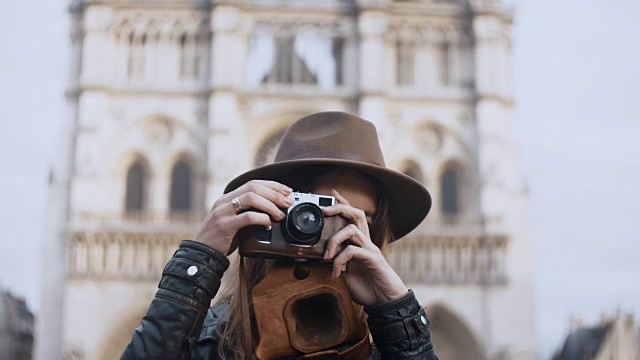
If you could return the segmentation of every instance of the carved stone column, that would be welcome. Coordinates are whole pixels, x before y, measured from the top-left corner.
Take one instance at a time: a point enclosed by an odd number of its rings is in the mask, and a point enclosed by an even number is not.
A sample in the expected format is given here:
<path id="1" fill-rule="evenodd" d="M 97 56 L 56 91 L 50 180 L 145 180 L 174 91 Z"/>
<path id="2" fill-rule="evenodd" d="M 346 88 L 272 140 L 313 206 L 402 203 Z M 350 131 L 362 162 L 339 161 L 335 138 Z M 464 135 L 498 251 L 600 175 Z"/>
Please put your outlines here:
<path id="1" fill-rule="evenodd" d="M 209 131 L 207 151 L 207 168 L 209 172 L 207 184 L 207 204 L 212 204 L 222 193 L 223 188 L 230 179 L 241 171 L 249 168 L 251 164 L 247 151 L 247 142 L 245 124 L 238 91 L 245 80 L 244 75 L 248 36 L 242 32 L 241 9 L 228 5 L 214 7 L 212 14 L 211 28 L 212 32 L 211 61 L 213 70 L 210 78 L 211 90 L 209 100 Z"/>
<path id="2" fill-rule="evenodd" d="M 77 130 L 77 121 L 79 94 L 78 83 L 82 59 L 84 34 L 81 21 L 83 15 L 72 7 L 71 12 L 71 51 L 65 120 L 63 124 L 60 143 L 61 149 L 55 161 L 50 176 L 45 218 L 43 246 L 41 255 L 42 265 L 42 278 L 40 314 L 37 318 L 35 339 L 34 360 L 63 360 L 63 314 L 65 274 L 66 260 L 66 226 L 69 214 L 71 180 L 73 171 L 75 142 L 75 134 Z"/>
<path id="3" fill-rule="evenodd" d="M 386 13 L 377 9 L 362 9 L 358 21 L 358 25 L 360 33 L 360 84 L 361 94 L 359 106 L 359 112 L 361 116 L 375 123 L 383 150 L 384 150 L 385 134 L 389 134 L 386 113 L 385 93 L 389 83 L 389 61 L 388 56 L 393 53 L 387 50 L 384 38 L 388 27 L 388 21 Z"/>

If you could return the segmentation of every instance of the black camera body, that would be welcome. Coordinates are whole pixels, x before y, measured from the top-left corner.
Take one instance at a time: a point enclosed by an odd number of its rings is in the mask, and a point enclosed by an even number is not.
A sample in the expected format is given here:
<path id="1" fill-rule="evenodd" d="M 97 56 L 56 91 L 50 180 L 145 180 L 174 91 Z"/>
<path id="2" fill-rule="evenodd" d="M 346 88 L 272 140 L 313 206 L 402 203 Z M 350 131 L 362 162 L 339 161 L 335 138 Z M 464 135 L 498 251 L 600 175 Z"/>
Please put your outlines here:
<path id="1" fill-rule="evenodd" d="M 239 246 L 240 255 L 248 257 L 275 258 L 290 258 L 304 260 L 322 260 L 327 240 L 338 231 L 346 226 L 348 222 L 340 216 L 325 217 L 322 211 L 323 207 L 334 205 L 336 201 L 334 197 L 309 193 L 293 192 L 290 196 L 294 201 L 293 205 L 286 209 L 282 209 L 286 216 L 282 221 L 274 222 L 270 230 L 262 226 L 251 226 L 242 230 L 241 239 Z"/>

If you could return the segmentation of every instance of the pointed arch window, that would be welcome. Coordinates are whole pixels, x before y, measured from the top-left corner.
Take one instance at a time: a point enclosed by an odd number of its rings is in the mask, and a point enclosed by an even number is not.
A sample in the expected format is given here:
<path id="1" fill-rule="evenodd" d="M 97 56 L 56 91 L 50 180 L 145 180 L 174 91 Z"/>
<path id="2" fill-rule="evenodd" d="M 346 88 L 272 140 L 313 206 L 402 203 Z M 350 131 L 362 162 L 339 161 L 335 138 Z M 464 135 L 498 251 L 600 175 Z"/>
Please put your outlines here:
<path id="1" fill-rule="evenodd" d="M 202 40 L 198 34 L 182 34 L 179 39 L 180 53 L 180 76 L 184 79 L 197 79 L 200 74 L 200 54 L 199 52 L 202 45 Z"/>
<path id="2" fill-rule="evenodd" d="M 273 162 L 278 148 L 286 130 L 287 129 L 281 129 L 270 136 L 263 142 L 258 151 L 255 157 L 254 162 L 254 166 L 257 167 L 265 165 Z"/>
<path id="3" fill-rule="evenodd" d="M 447 41 L 443 41 L 439 46 L 439 69 L 440 81 L 441 85 L 446 86 L 451 85 L 451 78 L 450 74 L 451 70 L 451 44 Z"/>
<path id="4" fill-rule="evenodd" d="M 402 86 L 413 85 L 414 81 L 415 55 L 416 48 L 413 42 L 399 40 L 396 43 L 396 84 Z"/>
<path id="5" fill-rule="evenodd" d="M 422 171 L 420 167 L 415 161 L 411 160 L 406 162 L 403 168 L 402 172 L 406 175 L 422 183 L 423 181 L 423 176 Z"/>
<path id="6" fill-rule="evenodd" d="M 443 172 L 440 183 L 441 189 L 441 211 L 445 214 L 456 214 L 460 212 L 459 193 L 459 180 L 456 172 L 450 167 Z"/>
<path id="7" fill-rule="evenodd" d="M 292 72 L 295 54 L 294 49 L 294 39 L 290 37 L 280 38 L 276 39 L 276 57 L 274 71 L 275 69 L 275 82 L 290 83 L 293 81 Z"/>
<path id="8" fill-rule="evenodd" d="M 146 172 L 144 167 L 140 161 L 136 161 L 129 169 L 127 173 L 126 186 L 126 195 L 125 206 L 126 210 L 143 210 L 145 203 L 145 196 Z"/>
<path id="9" fill-rule="evenodd" d="M 191 167 L 184 161 L 180 161 L 175 164 L 172 172 L 170 200 L 170 206 L 171 210 L 186 211 L 192 209 L 192 180 L 193 180 Z"/>
<path id="10" fill-rule="evenodd" d="M 127 71 L 130 78 L 142 78 L 144 74 L 145 54 L 145 48 L 147 40 L 146 37 L 146 33 L 140 36 L 136 36 L 132 32 L 129 37 L 129 46 L 128 71 Z"/>
<path id="11" fill-rule="evenodd" d="M 273 67 L 263 80 L 263 83 L 309 84 L 317 84 L 317 78 L 316 74 L 312 73 L 307 64 L 295 51 L 295 39 L 292 35 L 275 38 L 275 55 Z"/>
<path id="12" fill-rule="evenodd" d="M 332 55 L 335 62 L 335 81 L 336 85 L 343 85 L 344 81 L 343 67 L 344 65 L 344 56 L 345 38 L 332 38 Z"/>

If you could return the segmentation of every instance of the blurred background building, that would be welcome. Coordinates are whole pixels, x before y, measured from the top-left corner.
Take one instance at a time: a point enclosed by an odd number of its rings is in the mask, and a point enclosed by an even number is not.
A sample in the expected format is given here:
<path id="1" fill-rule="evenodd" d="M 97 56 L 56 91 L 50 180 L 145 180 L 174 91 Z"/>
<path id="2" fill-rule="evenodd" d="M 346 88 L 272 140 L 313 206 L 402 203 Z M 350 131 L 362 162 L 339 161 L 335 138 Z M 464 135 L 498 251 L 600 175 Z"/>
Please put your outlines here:
<path id="1" fill-rule="evenodd" d="M 34 315 L 29 309 L 24 299 L 16 296 L 5 290 L 0 290 L 0 359 L 23 360 L 32 360 L 32 355 L 34 332 Z"/>
<path id="2" fill-rule="evenodd" d="M 601 316 L 600 323 L 593 326 L 585 326 L 581 318 L 572 318 L 570 331 L 561 349 L 554 354 L 552 360 L 640 360 L 640 340 L 638 327 L 632 314 L 625 314 L 621 311 L 617 311 L 612 317 L 604 312 Z"/>
<path id="3" fill-rule="evenodd" d="M 432 193 L 435 205 L 424 224 L 391 248 L 388 259 L 431 315 L 434 346 L 441 359 L 532 359 L 536 358 L 533 305 L 533 250 L 530 236 L 527 189 L 521 173 L 513 131 L 513 105 L 511 85 L 511 12 L 496 0 L 287 0 L 219 0 L 91 0 L 71 3 L 71 74 L 67 90 L 68 114 L 63 149 L 50 179 L 44 284 L 36 352 L 37 359 L 77 358 L 88 359 L 117 359 L 152 299 L 164 265 L 182 239 L 191 238 L 205 214 L 230 179 L 241 172 L 270 161 L 286 127 L 297 118 L 315 111 L 342 110 L 356 113 L 376 123 L 388 166 L 420 180 Z"/>

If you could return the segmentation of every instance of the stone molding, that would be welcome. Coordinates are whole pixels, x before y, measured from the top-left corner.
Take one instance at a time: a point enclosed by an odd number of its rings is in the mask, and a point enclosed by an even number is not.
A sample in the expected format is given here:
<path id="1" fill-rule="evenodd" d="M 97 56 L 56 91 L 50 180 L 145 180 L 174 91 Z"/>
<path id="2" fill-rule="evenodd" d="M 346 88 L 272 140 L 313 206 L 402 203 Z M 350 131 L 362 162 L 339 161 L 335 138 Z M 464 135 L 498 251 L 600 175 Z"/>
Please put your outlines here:
<path id="1" fill-rule="evenodd" d="M 122 212 L 108 213 L 84 212 L 75 213 L 70 220 L 70 227 L 73 231 L 93 227 L 105 227 L 110 226 L 114 227 L 134 225 L 143 228 L 148 228 L 149 225 L 158 225 L 169 229 L 186 226 L 195 229 L 206 214 L 196 211 L 184 211 L 174 210 L 166 212 L 155 212 L 140 210 L 130 210 Z"/>
<path id="2" fill-rule="evenodd" d="M 263 16 L 256 14 L 252 32 L 263 31 L 267 31 L 276 36 L 294 36 L 303 30 L 313 29 L 322 35 L 326 35 L 334 37 L 348 37 L 352 26 L 350 18 L 330 18 L 319 16 L 306 16 L 304 17 L 294 16 L 274 18 L 270 16 Z"/>
<path id="3" fill-rule="evenodd" d="M 194 234 L 181 234 L 164 232 L 160 233 L 89 232 L 79 232 L 69 232 L 67 242 L 67 278 L 74 279 L 136 281 L 158 281 L 167 262 L 176 250 L 181 240 L 190 237 Z"/>
<path id="4" fill-rule="evenodd" d="M 212 1 L 210 0 L 74 0 L 70 6 L 70 11 L 79 11 L 86 7 L 94 5 L 108 5 L 120 7 L 144 7 L 146 8 L 151 7 L 156 8 L 160 7 L 171 8 L 181 7 L 205 9 L 210 8 Z"/>
<path id="5" fill-rule="evenodd" d="M 502 217 L 486 217 L 469 214 L 444 214 L 437 211 L 437 209 L 432 209 L 426 219 L 413 232 L 414 235 L 433 237 L 443 236 L 448 237 L 464 236 L 469 237 L 478 237 L 485 236 L 489 234 L 500 235 L 506 232 L 504 221 Z"/>
<path id="6" fill-rule="evenodd" d="M 391 245 L 390 249 L 386 257 L 390 264 L 404 281 L 408 283 L 433 284 L 444 284 L 499 285 L 506 285 L 508 280 L 506 268 L 507 251 L 509 243 L 508 237 L 500 235 L 474 236 L 410 236 Z"/>
<path id="7" fill-rule="evenodd" d="M 138 36 L 145 33 L 149 36 L 160 36 L 172 39 L 177 39 L 181 34 L 196 35 L 205 35 L 208 29 L 207 22 L 209 20 L 208 13 L 198 12 L 184 12 L 186 13 L 166 12 L 153 13 L 134 11 L 123 11 L 116 12 L 115 18 L 111 27 L 112 32 L 116 38 L 126 38 L 132 33 Z"/>
<path id="8" fill-rule="evenodd" d="M 424 22 L 424 20 L 420 21 L 408 21 L 404 20 L 392 21 L 387 34 L 387 40 L 395 40 L 400 39 L 404 41 L 410 41 L 426 43 L 438 43 L 446 41 L 471 45 L 473 37 L 472 30 L 467 26 L 451 21 Z"/>
<path id="9" fill-rule="evenodd" d="M 447 216 L 435 213 L 429 216 L 427 221 L 417 228 L 412 235 L 391 245 L 388 260 L 405 281 L 418 283 L 481 284 L 501 285 L 507 283 L 506 263 L 509 238 L 494 231 L 487 233 L 484 229 L 497 229 L 502 219 L 487 219 L 475 216 Z M 83 230 L 76 226 L 75 231 L 69 232 L 67 246 L 67 276 L 72 279 L 147 281 L 158 281 L 162 269 L 177 247 L 181 239 L 189 239 L 193 234 L 187 230 L 159 231 L 146 233 L 103 230 Z M 111 216 L 86 214 L 75 217 L 75 224 L 81 223 L 85 226 L 96 225 L 104 229 L 110 224 L 120 228 L 126 228 L 126 222 L 148 225 L 166 223 L 167 216 L 141 212 L 135 216 L 124 214 Z M 181 218 L 192 227 L 201 217 L 192 216 Z"/>

